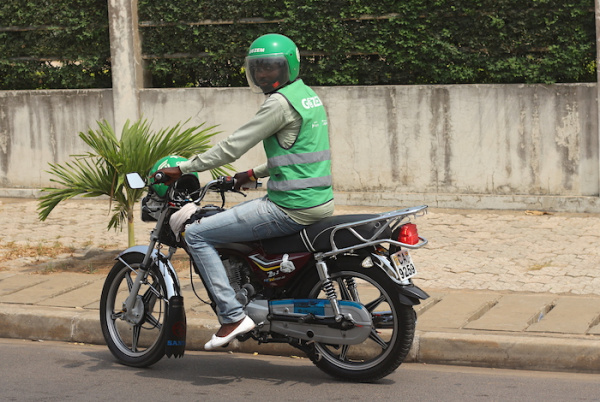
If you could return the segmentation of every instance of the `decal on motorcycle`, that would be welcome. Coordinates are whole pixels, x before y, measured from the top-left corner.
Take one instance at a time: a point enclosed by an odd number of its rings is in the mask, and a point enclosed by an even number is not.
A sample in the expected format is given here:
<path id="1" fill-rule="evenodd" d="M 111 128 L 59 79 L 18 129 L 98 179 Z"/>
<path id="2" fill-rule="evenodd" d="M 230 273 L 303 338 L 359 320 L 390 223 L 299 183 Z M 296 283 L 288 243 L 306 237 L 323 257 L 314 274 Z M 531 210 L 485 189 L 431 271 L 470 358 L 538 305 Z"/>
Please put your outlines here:
<path id="1" fill-rule="evenodd" d="M 321 315 L 321 316 L 325 314 L 325 306 L 323 300 L 294 300 L 294 313 L 307 314 Z"/>
<path id="2" fill-rule="evenodd" d="M 325 303 L 329 303 L 329 300 L 315 299 L 300 299 L 296 300 L 292 299 L 286 300 L 275 300 L 270 302 L 272 307 L 282 307 L 294 313 L 299 314 L 313 314 L 319 316 L 325 315 Z"/>
<path id="3" fill-rule="evenodd" d="M 269 283 L 281 280 L 286 278 L 285 274 L 284 276 L 275 277 L 271 277 L 264 279 L 265 284 L 266 283 Z"/>
<path id="4" fill-rule="evenodd" d="M 324 316 L 332 313 L 331 308 L 331 302 L 326 299 L 285 299 L 283 300 L 274 300 L 269 302 L 271 308 L 280 312 L 300 314 L 312 314 L 318 316 Z M 340 306 L 347 306 L 360 310 L 364 308 L 360 303 L 344 300 L 339 300 L 338 302 Z"/>
<path id="5" fill-rule="evenodd" d="M 178 341 L 168 340 L 167 342 L 167 346 L 185 346 L 185 341 Z"/>
<path id="6" fill-rule="evenodd" d="M 282 261 L 282 259 L 273 260 L 269 261 L 263 260 L 260 255 L 256 254 L 248 257 L 261 269 L 261 270 L 267 272 L 276 270 L 280 268 L 280 265 Z"/>
<path id="7" fill-rule="evenodd" d="M 293 272 L 296 268 L 293 262 L 293 256 L 291 259 L 288 254 L 284 254 L 281 258 L 273 260 L 266 260 L 262 258 L 259 254 L 255 254 L 248 257 L 262 270 L 266 272 L 280 269 L 284 273 L 289 273 Z"/>
<path id="8" fill-rule="evenodd" d="M 172 333 L 177 337 L 185 337 L 186 333 L 186 324 L 181 321 L 177 321 L 172 327 Z"/>

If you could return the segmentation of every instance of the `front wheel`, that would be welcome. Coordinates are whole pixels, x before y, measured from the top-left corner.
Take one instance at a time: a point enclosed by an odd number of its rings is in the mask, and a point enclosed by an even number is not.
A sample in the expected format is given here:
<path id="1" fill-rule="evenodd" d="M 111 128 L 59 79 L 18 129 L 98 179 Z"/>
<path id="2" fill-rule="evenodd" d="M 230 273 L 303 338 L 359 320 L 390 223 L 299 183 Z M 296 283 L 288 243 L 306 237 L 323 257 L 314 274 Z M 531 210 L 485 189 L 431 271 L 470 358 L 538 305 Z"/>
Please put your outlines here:
<path id="1" fill-rule="evenodd" d="M 309 345 L 308 354 L 315 365 L 325 372 L 337 378 L 362 382 L 371 382 L 383 378 L 395 370 L 405 359 L 411 348 L 415 331 L 416 315 L 412 307 L 400 303 L 397 287 L 386 274 L 374 267 L 367 269 L 361 267 L 352 259 L 339 259 L 328 268 L 339 300 L 350 300 L 363 304 L 371 314 L 373 323 L 370 336 L 362 343 L 357 345 L 335 345 L 316 343 Z M 309 298 L 326 298 L 321 288 L 321 281 L 313 281 L 304 295 Z"/>
<path id="2" fill-rule="evenodd" d="M 168 310 L 166 286 L 163 278 L 155 265 L 151 266 L 137 296 L 132 311 L 125 311 L 124 304 L 128 297 L 136 276 L 146 274 L 140 268 L 144 256 L 140 254 L 130 254 L 122 257 L 124 262 L 119 261 L 113 266 L 104 283 L 100 303 L 100 322 L 104 338 L 112 354 L 123 364 L 135 367 L 147 367 L 159 361 L 165 354 L 166 323 Z"/>

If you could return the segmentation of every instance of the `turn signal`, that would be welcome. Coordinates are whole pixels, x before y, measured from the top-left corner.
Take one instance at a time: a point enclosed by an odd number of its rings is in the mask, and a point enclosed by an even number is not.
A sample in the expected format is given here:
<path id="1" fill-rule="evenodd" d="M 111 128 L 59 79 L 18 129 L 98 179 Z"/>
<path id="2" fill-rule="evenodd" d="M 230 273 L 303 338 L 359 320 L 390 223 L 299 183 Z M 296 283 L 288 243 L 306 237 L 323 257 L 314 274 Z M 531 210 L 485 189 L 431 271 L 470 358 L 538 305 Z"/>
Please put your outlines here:
<path id="1" fill-rule="evenodd" d="M 412 245 L 419 243 L 419 238 L 418 234 L 417 225 L 412 223 L 407 223 L 400 228 L 398 239 L 399 242 Z"/>

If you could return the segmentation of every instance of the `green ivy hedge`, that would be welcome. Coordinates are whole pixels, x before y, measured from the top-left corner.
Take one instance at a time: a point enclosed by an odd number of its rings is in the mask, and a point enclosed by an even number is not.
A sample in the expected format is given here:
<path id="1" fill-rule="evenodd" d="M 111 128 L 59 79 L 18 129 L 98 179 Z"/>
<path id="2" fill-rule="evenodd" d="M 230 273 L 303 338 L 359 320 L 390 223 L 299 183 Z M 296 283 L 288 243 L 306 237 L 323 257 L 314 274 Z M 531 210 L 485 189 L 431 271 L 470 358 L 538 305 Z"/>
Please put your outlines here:
<path id="1" fill-rule="evenodd" d="M 301 75 L 312 85 L 443 84 L 466 83 L 523 83 L 596 82 L 594 0 L 260 0 L 139 0 L 139 15 L 143 54 L 154 87 L 217 86 L 245 86 L 246 82 L 242 69 L 245 50 L 254 38 L 268 32 L 277 32 L 290 36 L 301 48 L 302 62 Z M 110 87 L 109 49 L 106 0 L 74 1 L 14 0 L 0 6 L 0 28 L 52 25 L 56 28 L 27 31 L 0 30 L 0 89 Z M 51 58 L 60 59 L 60 64 L 22 58 Z"/>
<path id="2" fill-rule="evenodd" d="M 111 87 L 107 0 L 11 0 L 0 3 L 0 89 L 87 88 Z"/>

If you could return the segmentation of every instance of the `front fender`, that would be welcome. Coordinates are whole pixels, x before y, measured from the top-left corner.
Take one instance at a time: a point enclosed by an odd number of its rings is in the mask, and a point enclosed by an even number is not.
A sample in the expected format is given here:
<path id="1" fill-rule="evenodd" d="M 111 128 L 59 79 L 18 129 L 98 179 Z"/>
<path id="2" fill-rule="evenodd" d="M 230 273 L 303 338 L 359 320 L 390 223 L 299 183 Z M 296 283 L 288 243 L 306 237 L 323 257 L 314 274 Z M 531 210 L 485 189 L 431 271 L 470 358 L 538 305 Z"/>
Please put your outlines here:
<path id="1" fill-rule="evenodd" d="M 159 269 L 159 271 L 163 278 L 166 286 L 167 296 L 168 300 L 173 296 L 181 296 L 180 283 L 174 268 L 169 260 L 167 260 L 164 254 L 160 253 L 160 259 L 158 250 L 154 249 L 152 252 L 152 261 Z M 116 259 L 123 261 L 125 264 L 124 257 L 128 255 L 138 255 L 145 256 L 149 246 L 138 245 L 129 248 L 121 252 Z"/>

